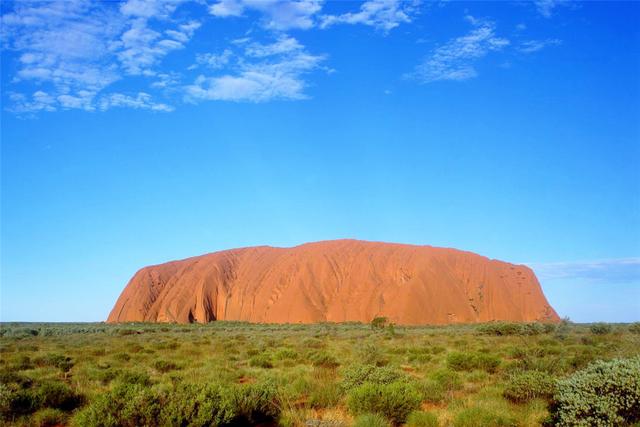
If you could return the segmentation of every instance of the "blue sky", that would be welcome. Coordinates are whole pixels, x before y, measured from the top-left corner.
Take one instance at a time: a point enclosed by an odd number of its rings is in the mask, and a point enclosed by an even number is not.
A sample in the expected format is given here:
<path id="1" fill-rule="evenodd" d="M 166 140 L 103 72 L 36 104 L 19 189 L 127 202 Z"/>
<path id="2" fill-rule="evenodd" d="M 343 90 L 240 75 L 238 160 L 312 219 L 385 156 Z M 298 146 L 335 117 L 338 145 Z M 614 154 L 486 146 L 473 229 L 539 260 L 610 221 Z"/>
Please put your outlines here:
<path id="1" fill-rule="evenodd" d="M 559 314 L 577 321 L 640 321 L 640 39 L 638 2 L 417 2 L 381 1 L 347 2 L 249 0 L 182 2 L 128 2 L 2 2 L 2 199 L 0 319 L 4 321 L 103 321 L 127 281 L 139 267 L 228 248 L 253 245 L 289 246 L 309 241 L 349 238 L 454 247 L 535 268 L 548 298 Z"/>

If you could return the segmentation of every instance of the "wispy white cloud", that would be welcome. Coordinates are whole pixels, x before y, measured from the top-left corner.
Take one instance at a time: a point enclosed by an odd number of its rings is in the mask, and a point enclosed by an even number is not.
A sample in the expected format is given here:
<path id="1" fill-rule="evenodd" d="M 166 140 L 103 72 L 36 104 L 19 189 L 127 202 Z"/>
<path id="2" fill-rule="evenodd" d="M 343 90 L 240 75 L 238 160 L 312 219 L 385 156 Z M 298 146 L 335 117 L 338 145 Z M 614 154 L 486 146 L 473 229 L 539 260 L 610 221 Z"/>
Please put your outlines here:
<path id="1" fill-rule="evenodd" d="M 624 258 L 620 259 L 616 259 L 576 262 L 540 263 L 529 263 L 528 265 L 534 270 L 541 281 L 562 280 L 579 280 L 588 283 L 593 283 L 610 284 L 636 282 L 640 283 L 640 258 Z"/>
<path id="2" fill-rule="evenodd" d="M 7 47 L 20 53 L 17 70 L 14 81 L 33 81 L 40 84 L 49 83 L 54 85 L 58 94 L 66 94 L 80 90 L 97 92 L 120 78 L 116 68 L 109 62 L 109 54 L 114 51 L 110 41 L 121 31 L 123 24 L 114 11 L 94 7 L 88 2 L 16 3 L 14 12 L 2 15 L 2 37 Z"/>
<path id="3" fill-rule="evenodd" d="M 304 47 L 293 37 L 283 35 L 275 42 L 270 44 L 252 43 L 248 44 L 244 51 L 247 56 L 261 58 L 275 55 L 288 54 L 297 51 L 301 51 Z"/>
<path id="4" fill-rule="evenodd" d="M 155 75 L 156 73 L 153 69 L 163 57 L 167 55 L 171 51 L 184 48 L 184 42 L 188 41 L 200 24 L 196 22 L 191 22 L 181 25 L 175 30 L 170 30 L 165 32 L 168 37 L 163 37 L 161 33 L 150 28 L 146 19 L 139 18 L 132 21 L 128 30 L 123 33 L 117 46 L 121 47 L 117 55 L 123 67 L 128 74 L 137 75 L 141 74 L 148 75 Z"/>
<path id="5" fill-rule="evenodd" d="M 156 80 L 149 85 L 153 88 L 162 89 L 175 88 L 180 84 L 181 76 L 179 73 L 173 72 L 168 72 L 164 73 L 157 73 L 155 76 Z"/>
<path id="6" fill-rule="evenodd" d="M 398 0 L 368 0 L 361 4 L 359 12 L 350 12 L 339 15 L 322 15 L 321 28 L 326 28 L 333 25 L 340 24 L 360 24 L 372 26 L 385 32 L 388 32 L 403 23 L 408 23 L 412 21 L 412 16 L 417 10 L 418 1 Z"/>
<path id="7" fill-rule="evenodd" d="M 98 103 L 100 109 L 105 110 L 116 107 L 124 108 L 145 109 L 156 111 L 168 112 L 173 111 L 173 107 L 170 106 L 163 103 L 158 103 L 153 101 L 151 95 L 141 92 L 134 97 L 125 94 L 115 93 L 108 94 L 101 97 Z"/>
<path id="8" fill-rule="evenodd" d="M 22 114 L 23 113 L 31 113 L 41 111 L 50 111 L 48 112 L 56 111 L 56 106 L 57 104 L 55 98 L 43 91 L 36 91 L 30 96 L 20 93 L 13 92 L 8 95 L 13 104 L 10 109 L 11 111 Z"/>
<path id="9" fill-rule="evenodd" d="M 273 100 L 295 100 L 307 98 L 304 92 L 306 85 L 302 75 L 320 68 L 321 62 L 325 59 L 325 55 L 313 55 L 307 52 L 298 41 L 289 37 L 282 37 L 273 43 L 267 45 L 256 43 L 247 44 L 245 56 L 238 62 L 234 73 L 229 73 L 218 76 L 199 75 L 193 83 L 185 88 L 186 99 L 190 101 L 207 100 L 262 102 Z"/>
<path id="10" fill-rule="evenodd" d="M 498 37 L 495 33 L 495 25 L 492 21 L 482 20 L 467 16 L 467 20 L 475 27 L 468 34 L 454 39 L 434 49 L 414 71 L 407 76 L 423 83 L 427 83 L 442 80 L 463 80 L 475 77 L 477 73 L 474 64 L 477 60 L 485 56 L 490 52 L 500 50 L 511 43 L 506 38 Z"/>
<path id="11" fill-rule="evenodd" d="M 121 4 L 93 2 L 85 0 L 54 2 L 12 2 L 12 8 L 2 16 L 2 35 L 3 48 L 14 51 L 17 55 L 17 69 L 12 83 L 17 87 L 12 92 L 23 92 L 22 96 L 15 95 L 9 98 L 16 105 L 7 107 L 14 111 L 49 111 L 74 108 L 95 111 L 97 98 L 106 88 L 129 74 L 141 74 L 149 76 L 156 74 L 154 68 L 164 56 L 173 50 L 181 49 L 200 24 L 195 22 L 178 23 L 164 34 L 151 28 L 151 20 L 168 20 L 181 1 L 155 1 L 129 0 Z M 23 87 L 30 84 L 39 88 L 29 95 L 29 90 Z"/>
<path id="12" fill-rule="evenodd" d="M 123 15 L 147 19 L 152 18 L 167 19 L 184 0 L 127 0 L 119 7 Z"/>
<path id="13" fill-rule="evenodd" d="M 570 4 L 568 0 L 535 0 L 534 3 L 538 12 L 545 18 L 549 18 L 553 15 L 554 11 L 558 6 L 566 5 Z"/>
<path id="14" fill-rule="evenodd" d="M 218 54 L 210 53 L 196 54 L 196 64 L 191 65 L 188 69 L 195 69 L 199 66 L 204 66 L 210 69 L 220 69 L 227 65 L 230 61 L 233 55 L 233 51 L 230 49 L 225 49 L 222 53 Z"/>
<path id="15" fill-rule="evenodd" d="M 551 39 L 541 40 L 532 40 L 526 41 L 520 44 L 518 48 L 519 51 L 525 53 L 533 53 L 541 50 L 549 46 L 556 46 L 562 44 L 562 40 L 555 38 Z"/>
<path id="16" fill-rule="evenodd" d="M 314 15 L 318 13 L 322 8 L 323 0 L 293 0 L 289 1 L 277 0 L 219 0 L 209 7 L 209 12 L 213 15 L 221 18 L 232 17 L 239 17 L 244 16 L 246 10 L 257 11 L 263 15 L 262 24 L 265 28 L 276 30 L 305 29 L 312 28 L 315 24 L 315 20 Z"/>

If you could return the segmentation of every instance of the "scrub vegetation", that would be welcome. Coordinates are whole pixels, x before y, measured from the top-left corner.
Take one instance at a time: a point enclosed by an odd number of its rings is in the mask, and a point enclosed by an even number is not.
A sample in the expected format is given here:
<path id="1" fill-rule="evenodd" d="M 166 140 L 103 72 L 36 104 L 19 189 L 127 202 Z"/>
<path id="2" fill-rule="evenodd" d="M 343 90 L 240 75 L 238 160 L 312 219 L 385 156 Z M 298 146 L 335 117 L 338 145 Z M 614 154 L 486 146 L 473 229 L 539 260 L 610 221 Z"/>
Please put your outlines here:
<path id="1" fill-rule="evenodd" d="M 623 426 L 640 422 L 640 337 L 638 324 L 573 324 L 566 321 L 557 325 L 503 323 L 445 326 L 402 327 L 378 318 L 372 323 L 262 325 L 237 322 L 213 322 L 205 325 L 135 324 L 0 324 L 0 425 L 33 426 L 294 426 L 327 427 L 350 426 L 578 426 L 582 425 Z"/>

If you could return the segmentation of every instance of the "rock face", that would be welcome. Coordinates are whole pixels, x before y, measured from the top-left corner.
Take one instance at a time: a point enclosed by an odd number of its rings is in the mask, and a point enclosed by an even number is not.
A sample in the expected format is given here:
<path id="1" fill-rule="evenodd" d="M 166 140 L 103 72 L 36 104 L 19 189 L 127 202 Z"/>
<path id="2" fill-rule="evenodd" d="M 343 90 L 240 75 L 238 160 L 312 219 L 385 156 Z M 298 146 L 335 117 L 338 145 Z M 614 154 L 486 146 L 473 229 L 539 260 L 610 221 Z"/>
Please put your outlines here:
<path id="1" fill-rule="evenodd" d="M 441 324 L 500 320 L 515 321 L 558 321 L 559 317 L 547 301 L 533 271 L 527 267 L 489 259 L 476 254 L 452 249 L 350 240 L 338 240 L 305 244 L 290 248 L 277 248 L 265 246 L 228 250 L 144 268 L 137 272 L 125 288 L 108 317 L 108 322 L 148 321 L 153 322 L 207 322 L 217 320 L 236 320 L 271 323 L 299 323 L 356 321 L 369 322 L 375 317 L 384 316 L 399 324 Z"/>

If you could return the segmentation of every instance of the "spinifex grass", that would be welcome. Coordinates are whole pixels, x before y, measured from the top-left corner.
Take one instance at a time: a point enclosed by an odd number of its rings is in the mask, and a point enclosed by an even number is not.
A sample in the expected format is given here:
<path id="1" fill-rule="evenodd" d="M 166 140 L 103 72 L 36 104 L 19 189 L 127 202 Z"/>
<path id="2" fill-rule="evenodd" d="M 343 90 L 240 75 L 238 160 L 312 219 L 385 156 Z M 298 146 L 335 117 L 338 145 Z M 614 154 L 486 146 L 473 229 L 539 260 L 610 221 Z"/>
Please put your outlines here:
<path id="1" fill-rule="evenodd" d="M 508 425 L 537 426 L 549 417 L 556 381 L 567 378 L 598 360 L 627 359 L 640 355 L 640 337 L 637 326 L 563 324 L 559 326 L 508 324 L 376 328 L 360 323 L 299 325 L 261 325 L 237 322 L 215 322 L 205 325 L 132 324 L 120 325 L 92 324 L 0 324 L 0 425 L 220 425 L 347 426 L 370 421 L 415 425 Z"/>

